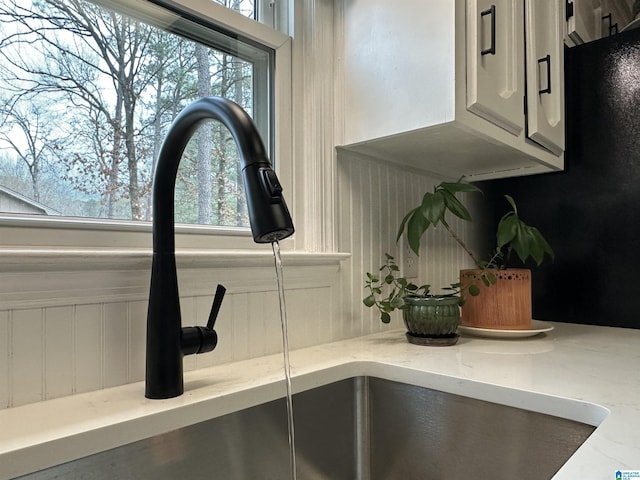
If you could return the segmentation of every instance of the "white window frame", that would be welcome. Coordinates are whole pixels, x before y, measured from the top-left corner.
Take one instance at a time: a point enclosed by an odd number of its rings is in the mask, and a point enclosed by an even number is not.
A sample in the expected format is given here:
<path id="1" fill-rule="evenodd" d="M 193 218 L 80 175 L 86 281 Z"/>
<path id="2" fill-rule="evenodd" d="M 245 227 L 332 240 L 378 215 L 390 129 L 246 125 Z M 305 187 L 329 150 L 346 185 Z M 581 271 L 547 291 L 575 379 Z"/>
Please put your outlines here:
<path id="1" fill-rule="evenodd" d="M 100 264 L 104 263 L 103 254 L 118 263 L 118 254 L 125 260 L 139 255 L 147 258 L 151 245 L 151 225 L 137 222 L 48 216 L 34 218 L 17 214 L 0 214 L 0 258 L 4 255 L 6 267 L 13 270 L 36 262 L 45 257 L 53 269 L 57 263 L 63 264 L 74 258 L 81 262 L 90 262 L 95 257 Z M 160 0 L 153 2 L 146 0 L 101 0 L 106 4 L 111 3 L 125 13 L 132 12 L 156 17 L 161 8 L 154 3 L 168 5 L 275 50 L 273 124 L 275 165 L 289 205 L 293 202 L 291 122 L 291 38 L 273 29 L 210 0 Z M 185 249 L 193 251 L 257 249 L 248 228 L 239 228 L 191 225 L 176 225 L 176 245 L 178 249 Z M 292 242 L 283 245 L 283 250 L 293 250 Z"/>

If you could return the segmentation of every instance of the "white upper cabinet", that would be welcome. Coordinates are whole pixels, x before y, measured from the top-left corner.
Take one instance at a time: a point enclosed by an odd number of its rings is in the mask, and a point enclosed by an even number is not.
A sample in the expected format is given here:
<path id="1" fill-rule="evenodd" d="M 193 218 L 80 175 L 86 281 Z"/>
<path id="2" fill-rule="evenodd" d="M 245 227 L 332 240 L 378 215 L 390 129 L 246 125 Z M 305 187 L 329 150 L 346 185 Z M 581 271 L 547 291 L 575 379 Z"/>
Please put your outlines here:
<path id="1" fill-rule="evenodd" d="M 524 127 L 522 99 L 524 95 L 524 71 L 523 52 L 524 38 L 522 31 L 523 6 L 520 0 L 468 0 L 466 16 L 467 22 L 466 38 L 467 66 L 467 109 L 518 136 Z"/>
<path id="2" fill-rule="evenodd" d="M 400 3 L 383 0 L 337 0 L 342 35 L 336 36 L 339 94 L 335 106 L 343 112 L 342 148 L 365 155 L 399 163 L 453 178 L 464 175 L 474 179 L 494 178 L 559 170 L 564 167 L 563 96 L 563 66 L 564 0 L 405 0 Z M 531 51 L 533 66 L 526 64 L 525 42 L 536 42 Z M 539 93 L 547 88 L 550 76 L 552 93 Z M 525 17 L 527 30 L 536 29 L 529 35 L 525 34 Z"/>
<path id="3" fill-rule="evenodd" d="M 601 17 L 601 37 L 605 37 L 617 34 L 632 20 L 632 14 L 631 7 L 627 1 L 628 0 L 594 0 L 600 5 Z"/>
<path id="4" fill-rule="evenodd" d="M 589 42 L 597 39 L 601 37 L 601 28 L 602 16 L 600 4 L 593 0 L 574 0 L 566 2 L 566 12 L 567 34 L 573 44 L 580 44 Z"/>
<path id="5" fill-rule="evenodd" d="M 560 2 L 553 0 L 531 0 L 526 2 L 525 23 L 526 42 L 527 102 L 527 136 L 557 155 L 561 155 L 564 150 L 564 77 L 563 10 Z"/>
<path id="6" fill-rule="evenodd" d="M 568 39 L 567 44 L 571 46 L 585 43 L 619 33 L 633 20 L 632 9 L 633 0 L 564 0 L 566 5 L 566 34 Z"/>
<path id="7" fill-rule="evenodd" d="M 454 3 L 447 0 L 432 1 L 408 0 L 400 4 L 383 0 L 343 0 L 344 30 L 343 54 L 336 57 L 343 61 L 346 132 L 346 143 L 355 143 L 408 131 L 428 125 L 441 123 L 444 118 L 452 119 L 454 115 L 455 47 Z"/>

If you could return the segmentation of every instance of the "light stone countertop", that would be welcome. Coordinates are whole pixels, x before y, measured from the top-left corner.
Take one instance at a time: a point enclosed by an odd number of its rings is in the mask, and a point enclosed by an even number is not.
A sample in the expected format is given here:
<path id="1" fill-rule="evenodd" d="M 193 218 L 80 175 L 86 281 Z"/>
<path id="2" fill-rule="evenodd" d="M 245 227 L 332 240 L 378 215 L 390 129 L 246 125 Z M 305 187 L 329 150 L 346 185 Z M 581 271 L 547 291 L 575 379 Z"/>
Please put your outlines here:
<path id="1" fill-rule="evenodd" d="M 595 431 L 553 478 L 559 480 L 615 480 L 615 470 L 640 470 L 640 330 L 555 323 L 553 332 L 526 339 L 487 339 L 465 336 L 454 347 L 422 347 L 409 344 L 400 329 L 291 352 L 294 393 L 353 376 L 370 375 L 578 420 L 598 426 Z M 7 479 L 272 400 L 284 396 L 282 355 L 274 355 L 196 371 L 185 374 L 185 395 L 169 400 L 148 400 L 144 398 L 144 384 L 139 383 L 37 403 L 0 411 L 0 480 Z"/>

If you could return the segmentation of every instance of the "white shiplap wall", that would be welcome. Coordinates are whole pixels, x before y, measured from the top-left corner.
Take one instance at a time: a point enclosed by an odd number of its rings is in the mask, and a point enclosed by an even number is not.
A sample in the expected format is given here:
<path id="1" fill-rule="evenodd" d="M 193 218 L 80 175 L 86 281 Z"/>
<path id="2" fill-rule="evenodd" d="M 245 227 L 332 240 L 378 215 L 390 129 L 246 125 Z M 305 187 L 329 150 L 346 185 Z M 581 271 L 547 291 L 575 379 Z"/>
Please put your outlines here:
<path id="1" fill-rule="evenodd" d="M 89 295 L 82 298 L 70 294 L 67 306 L 58 297 L 54 305 L 48 306 L 42 302 L 35 308 L 14 308 L 0 311 L 0 409 L 39 401 L 144 380 L 146 317 L 147 303 L 144 293 L 137 299 L 122 300 L 115 294 L 113 301 L 95 302 Z M 230 288 L 215 326 L 219 336 L 219 346 L 211 353 L 185 357 L 185 371 L 275 353 L 281 351 L 281 334 L 275 276 L 269 267 L 244 268 L 245 274 L 226 282 L 220 272 L 214 270 L 185 272 L 181 279 L 186 285 L 186 293 L 181 299 L 183 325 L 205 325 L 211 307 L 212 295 L 190 295 L 189 291 L 201 290 L 191 285 L 205 281 L 205 288 L 213 288 L 218 279 Z M 343 326 L 336 299 L 341 282 L 337 263 L 327 266 L 285 266 L 286 297 L 289 316 L 289 335 L 291 348 L 299 348 L 342 338 Z M 49 275 L 54 279 L 55 273 L 38 272 L 33 275 Z M 148 283 L 140 286 L 140 290 L 148 289 Z M 105 271 L 101 275 L 108 276 L 111 272 Z"/>
<path id="2" fill-rule="evenodd" d="M 344 272 L 346 288 L 343 305 L 344 315 L 351 320 L 352 334 L 361 335 L 387 328 L 380 322 L 377 311 L 364 307 L 361 301 L 364 295 L 364 279 L 367 271 L 376 273 L 383 262 L 385 251 L 395 257 L 400 265 L 400 244 L 395 244 L 397 230 L 405 214 L 419 204 L 424 194 L 441 180 L 422 173 L 357 155 L 351 152 L 340 151 L 338 157 L 339 250 L 352 252 L 352 258 L 345 265 Z M 415 282 L 432 284 L 432 291 L 437 293 L 440 288 L 458 281 L 459 269 L 469 267 L 473 264 L 458 244 L 454 242 L 445 230 L 440 227 L 428 231 L 423 241 L 418 259 L 419 277 Z M 451 227 L 464 239 L 470 242 L 468 225 L 464 221 L 448 217 Z M 402 326 L 397 311 L 391 326 Z"/>

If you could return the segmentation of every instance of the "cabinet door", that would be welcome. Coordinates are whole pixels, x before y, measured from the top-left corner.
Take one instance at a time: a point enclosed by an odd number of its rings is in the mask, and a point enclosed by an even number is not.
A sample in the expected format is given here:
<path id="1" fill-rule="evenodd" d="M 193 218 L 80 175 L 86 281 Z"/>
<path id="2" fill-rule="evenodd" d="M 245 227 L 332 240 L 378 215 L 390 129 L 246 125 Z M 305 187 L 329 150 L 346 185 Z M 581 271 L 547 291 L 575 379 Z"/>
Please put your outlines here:
<path id="1" fill-rule="evenodd" d="M 556 0 L 525 0 L 525 17 L 527 97 L 527 137 L 559 156 L 564 150 L 564 54 L 563 31 L 564 21 L 562 3 Z"/>
<path id="2" fill-rule="evenodd" d="M 630 5 L 623 0 L 601 0 L 602 37 L 614 35 L 622 31 L 627 24 L 632 20 L 632 17 Z"/>
<path id="3" fill-rule="evenodd" d="M 466 23 L 467 109 L 518 136 L 524 127 L 523 103 L 524 91 L 524 57 L 522 23 L 523 15 L 522 2 L 517 0 L 467 0 Z"/>
<path id="4" fill-rule="evenodd" d="M 599 36 L 601 18 L 600 9 L 597 10 L 593 0 L 574 0 L 570 2 L 566 2 L 567 14 L 567 35 L 577 44 L 586 43 L 597 39 Z"/>

